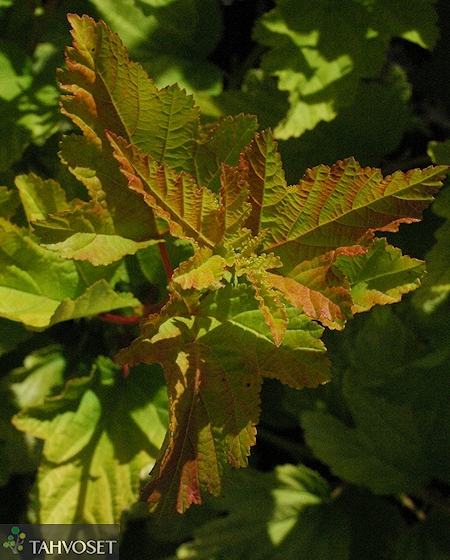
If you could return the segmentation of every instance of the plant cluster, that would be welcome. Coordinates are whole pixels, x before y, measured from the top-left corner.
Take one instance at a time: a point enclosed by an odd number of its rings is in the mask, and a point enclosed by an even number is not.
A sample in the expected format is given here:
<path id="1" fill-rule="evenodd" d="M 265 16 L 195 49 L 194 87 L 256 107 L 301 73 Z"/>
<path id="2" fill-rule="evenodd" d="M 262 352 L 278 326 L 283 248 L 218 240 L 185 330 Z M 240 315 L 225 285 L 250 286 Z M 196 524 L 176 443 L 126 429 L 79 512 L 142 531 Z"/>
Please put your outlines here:
<path id="1" fill-rule="evenodd" d="M 226 8 L 211 0 L 112 0 L 28 2 L 0 0 L 0 67 L 6 79 L 0 85 L 2 145 L 0 157 L 0 265 L 1 444 L 0 485 L 27 503 L 4 500 L 3 522 L 76 523 L 121 523 L 123 557 L 166 558 L 449 559 L 450 482 L 449 277 L 449 190 L 444 188 L 432 208 L 442 219 L 435 237 L 416 244 L 417 225 L 443 185 L 450 160 L 448 142 L 429 142 L 427 151 L 407 146 L 408 133 L 420 131 L 422 142 L 432 138 L 432 121 L 419 118 L 420 86 L 395 59 L 395 46 L 433 49 L 438 38 L 435 1 L 391 2 L 280 0 L 272 7 L 260 2 L 247 52 L 227 53 L 227 31 L 220 27 Z M 73 42 L 60 60 L 69 31 L 53 25 L 69 12 L 69 20 Z M 408 252 L 427 253 L 426 263 L 392 245 L 396 236 Z M 30 31 L 20 40 L 13 39 L 20 23 Z M 425 224 L 437 222 L 428 212 Z"/>

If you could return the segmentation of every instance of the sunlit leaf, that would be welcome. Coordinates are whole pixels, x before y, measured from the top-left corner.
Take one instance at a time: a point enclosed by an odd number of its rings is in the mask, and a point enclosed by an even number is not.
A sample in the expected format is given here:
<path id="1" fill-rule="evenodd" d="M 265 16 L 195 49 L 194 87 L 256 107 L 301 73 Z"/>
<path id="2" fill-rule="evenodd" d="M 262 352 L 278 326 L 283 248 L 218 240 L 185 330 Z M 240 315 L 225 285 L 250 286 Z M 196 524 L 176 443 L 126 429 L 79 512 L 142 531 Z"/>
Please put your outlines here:
<path id="1" fill-rule="evenodd" d="M 37 486 L 40 503 L 40 523 L 118 523 L 122 511 L 128 507 L 137 499 L 140 470 L 153 461 L 164 434 L 166 417 L 164 392 L 161 392 L 161 379 L 147 371 L 136 371 L 130 380 L 121 379 L 117 368 L 108 359 L 100 357 L 90 376 L 69 381 L 61 395 L 48 398 L 40 404 L 25 409 L 13 418 L 16 428 L 45 441 L 43 451 L 45 459 L 39 469 Z"/>
<path id="2" fill-rule="evenodd" d="M 186 174 L 177 172 L 164 165 L 160 165 L 152 158 L 141 151 L 135 146 L 128 145 L 119 137 L 109 136 L 110 140 L 115 150 L 115 156 L 121 164 L 122 171 L 129 181 L 129 185 L 131 189 L 143 195 L 144 199 L 149 207 L 153 208 L 158 216 L 168 221 L 172 235 L 182 238 L 187 238 L 197 242 L 201 246 L 213 247 L 216 242 L 224 235 L 221 229 L 218 200 L 215 194 L 205 187 L 199 188 L 193 178 Z"/>
<path id="3" fill-rule="evenodd" d="M 85 285 L 74 262 L 61 259 L 58 255 L 39 246 L 22 230 L 9 222 L 0 219 L 0 238 L 1 242 L 0 261 L 1 266 L 0 281 L 0 316 L 19 322 L 34 328 L 44 328 L 61 321 L 88 316 L 118 308 L 138 306 L 140 302 L 129 293 L 116 293 L 106 280 L 100 280 L 90 286 Z"/>
<path id="4" fill-rule="evenodd" d="M 65 192 L 57 182 L 51 179 L 44 180 L 34 174 L 17 176 L 15 181 L 25 213 L 29 222 L 46 219 L 49 214 L 60 213 L 70 209 L 71 205 L 67 201 Z"/>
<path id="5" fill-rule="evenodd" d="M 210 504 L 218 515 L 199 526 L 195 524 L 192 539 L 178 547 L 176 559 L 183 560 L 191 558 L 204 560 L 211 558 L 221 558 L 233 560 L 244 557 L 254 560 L 265 558 L 280 560 L 294 558 L 300 560 L 344 560 L 353 556 L 373 560 L 388 557 L 403 527 L 402 520 L 394 505 L 354 487 L 349 487 L 337 498 L 332 496 L 324 480 L 315 472 L 302 465 L 278 465 L 272 472 L 262 472 L 254 470 L 239 471 L 233 474 L 233 484 L 225 497 Z M 248 519 L 252 520 L 251 527 L 252 539 L 248 538 Z"/>
<path id="6" fill-rule="evenodd" d="M 320 337 L 321 329 L 290 309 L 288 328 L 280 348 L 275 345 L 255 301 L 246 289 L 232 290 L 220 289 L 204 299 L 197 309 L 196 316 L 186 316 L 187 309 L 179 296 L 174 297 L 159 316 L 152 317 L 144 323 L 142 335 L 127 349 L 120 352 L 117 358 L 121 363 L 161 363 L 164 368 L 169 391 L 170 409 L 169 430 L 145 494 L 152 507 L 162 515 L 169 515 L 174 505 L 178 511 L 184 511 L 192 503 L 201 503 L 209 493 L 220 495 L 228 464 L 246 467 L 250 447 L 255 443 L 256 426 L 259 415 L 259 392 L 263 376 L 276 378 L 294 387 L 313 386 L 328 380 L 328 363 Z"/>
<path id="7" fill-rule="evenodd" d="M 267 73 L 278 78 L 279 89 L 288 92 L 290 108 L 275 130 L 275 135 L 281 139 L 301 136 L 305 131 L 312 130 L 320 121 L 331 122 L 342 109 L 352 104 L 360 82 L 378 76 L 385 62 L 387 51 L 392 37 L 401 37 L 427 48 L 432 48 L 437 38 L 436 17 L 434 10 L 434 0 L 406 2 L 370 2 L 358 1 L 335 5 L 327 1 L 305 0 L 300 11 L 295 2 L 284 0 L 277 3 L 276 7 L 261 17 L 254 30 L 254 38 L 271 49 L 263 56 L 262 67 Z"/>
<path id="8" fill-rule="evenodd" d="M 347 277 L 351 286 L 351 293 L 353 300 L 353 312 L 367 311 L 377 304 L 389 304 L 398 302 L 401 298 L 402 294 L 411 292 L 420 286 L 420 280 L 425 270 L 425 265 L 422 261 L 402 255 L 400 250 L 388 245 L 384 239 L 379 239 L 371 249 L 363 255 L 359 255 L 352 258 L 343 256 L 338 259 L 337 266 Z"/>
<path id="9" fill-rule="evenodd" d="M 360 262 L 368 258 L 363 256 L 370 249 L 375 231 L 396 231 L 401 223 L 410 223 L 420 219 L 422 210 L 428 205 L 441 185 L 445 170 L 444 166 L 422 170 L 412 170 L 406 173 L 398 172 L 384 178 L 378 169 L 362 168 L 352 159 L 341 161 L 330 167 L 322 165 L 308 171 L 296 186 L 288 187 L 285 181 L 277 148 L 271 133 L 258 134 L 241 157 L 242 178 L 248 182 L 252 210 L 246 224 L 254 234 L 264 230 L 263 248 L 274 252 L 281 260 L 283 267 L 266 278 L 266 282 L 277 288 L 292 305 L 302 307 L 307 315 L 332 328 L 341 328 L 352 314 L 352 296 L 349 281 L 334 265 L 337 259 Z M 391 277 L 393 285 L 379 288 L 392 291 L 391 297 L 396 297 L 418 285 L 416 279 L 420 274 L 420 266 L 411 278 Z M 404 258 L 399 266 L 405 267 L 408 259 Z M 391 265 L 387 263 L 384 278 L 392 272 L 386 272 Z M 381 244 L 375 254 L 381 255 Z M 353 311 L 362 310 L 355 306 Z M 390 297 L 386 294 L 385 301 Z"/>
<path id="10" fill-rule="evenodd" d="M 124 3 L 120 0 L 91 0 L 98 15 L 109 24 L 112 29 L 119 34 L 134 59 L 140 60 L 159 88 L 176 83 L 191 93 L 203 92 L 216 95 L 222 90 L 222 77 L 218 68 L 211 62 L 210 57 L 220 40 L 222 27 L 220 6 L 213 0 L 138 0 L 132 3 Z"/>

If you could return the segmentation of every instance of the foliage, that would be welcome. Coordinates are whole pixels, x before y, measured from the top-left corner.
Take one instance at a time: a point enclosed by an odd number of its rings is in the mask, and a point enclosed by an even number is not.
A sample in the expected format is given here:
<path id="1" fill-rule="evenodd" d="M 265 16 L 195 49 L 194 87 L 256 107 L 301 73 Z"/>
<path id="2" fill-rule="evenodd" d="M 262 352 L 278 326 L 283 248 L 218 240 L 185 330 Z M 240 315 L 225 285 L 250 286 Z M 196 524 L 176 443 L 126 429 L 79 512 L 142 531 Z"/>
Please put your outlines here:
<path id="1" fill-rule="evenodd" d="M 448 191 L 444 189 L 432 207 L 441 219 L 436 244 L 426 243 L 428 273 L 419 289 L 426 264 L 390 244 L 396 236 L 408 252 L 423 254 L 411 235 L 442 185 L 450 159 L 447 142 L 431 142 L 420 169 L 402 162 L 413 155 L 401 143 L 412 130 L 427 135 L 414 112 L 414 83 L 405 66 L 391 61 L 395 40 L 422 50 L 435 48 L 438 35 L 435 1 L 408 2 L 314 1 L 279 0 L 271 10 L 261 1 L 246 58 L 226 53 L 225 7 L 212 0 L 103 0 L 30 3 L 0 2 L 1 131 L 0 170 L 0 299 L 2 424 L 0 482 L 6 489 L 20 481 L 29 504 L 16 517 L 42 523 L 121 523 L 124 556 L 156 558 L 448 558 L 450 434 L 448 363 Z M 90 13 L 68 16 L 73 42 L 61 58 L 68 35 L 66 12 Z M 56 77 L 62 90 L 59 112 Z M 392 308 L 407 292 L 415 294 Z M 390 168 L 384 176 L 376 165 Z"/>

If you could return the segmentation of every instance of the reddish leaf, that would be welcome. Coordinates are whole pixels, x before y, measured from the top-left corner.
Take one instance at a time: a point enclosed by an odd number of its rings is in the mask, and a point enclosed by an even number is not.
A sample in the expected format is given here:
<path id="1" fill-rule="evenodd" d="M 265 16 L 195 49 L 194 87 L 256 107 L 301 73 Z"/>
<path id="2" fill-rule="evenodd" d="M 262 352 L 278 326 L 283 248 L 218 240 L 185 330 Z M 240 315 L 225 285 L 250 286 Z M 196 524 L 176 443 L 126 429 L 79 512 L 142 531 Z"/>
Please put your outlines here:
<path id="1" fill-rule="evenodd" d="M 166 220 L 169 224 L 171 234 L 177 237 L 190 239 L 202 246 L 212 247 L 221 240 L 223 236 L 218 201 L 216 195 L 205 187 L 199 188 L 194 179 L 183 172 L 179 173 L 165 165 L 158 165 L 154 159 L 140 151 L 137 147 L 126 143 L 123 138 L 108 133 L 109 139 L 114 149 L 114 155 L 121 165 L 121 170 L 128 180 L 131 189 L 143 195 L 145 202 L 156 211 L 157 216 Z"/>
<path id="2" fill-rule="evenodd" d="M 446 170 L 445 166 L 431 167 L 424 170 L 412 170 L 406 173 L 398 172 L 384 179 L 378 169 L 362 168 L 351 158 L 338 162 L 332 168 L 322 165 L 308 171 L 296 186 L 288 187 L 285 181 L 276 144 L 269 131 L 257 135 L 248 149 L 244 150 L 240 163 L 243 178 L 249 184 L 249 198 L 252 203 L 252 212 L 246 224 L 254 234 L 264 230 L 263 250 L 271 250 L 282 260 L 283 267 L 266 281 L 281 292 L 287 301 L 302 308 L 307 315 L 332 328 L 341 328 L 352 314 L 352 299 L 347 279 L 333 266 L 339 255 L 355 256 L 364 254 L 371 247 L 375 231 L 396 231 L 401 223 L 409 223 L 420 220 L 422 210 L 428 205 L 441 185 Z"/>
<path id="3" fill-rule="evenodd" d="M 223 481 L 229 465 L 237 467 L 246 466 L 250 448 L 255 442 L 256 426 L 259 416 L 259 393 L 263 376 L 276 378 L 294 387 L 313 386 L 328 380 L 329 366 L 320 337 L 322 330 L 291 308 L 288 313 L 289 325 L 282 346 L 276 347 L 252 296 L 243 284 L 239 289 L 225 288 L 212 293 L 204 300 L 198 300 L 195 314 L 191 314 L 180 295 L 174 294 L 159 316 L 153 316 L 143 324 L 141 336 L 128 348 L 120 352 L 117 358 L 120 362 L 132 365 L 141 362 L 163 364 L 168 387 L 170 406 L 169 431 L 144 493 L 152 508 L 163 516 L 171 515 L 174 506 L 182 513 L 193 503 L 201 503 L 208 494 L 219 495 L 223 489 Z"/>

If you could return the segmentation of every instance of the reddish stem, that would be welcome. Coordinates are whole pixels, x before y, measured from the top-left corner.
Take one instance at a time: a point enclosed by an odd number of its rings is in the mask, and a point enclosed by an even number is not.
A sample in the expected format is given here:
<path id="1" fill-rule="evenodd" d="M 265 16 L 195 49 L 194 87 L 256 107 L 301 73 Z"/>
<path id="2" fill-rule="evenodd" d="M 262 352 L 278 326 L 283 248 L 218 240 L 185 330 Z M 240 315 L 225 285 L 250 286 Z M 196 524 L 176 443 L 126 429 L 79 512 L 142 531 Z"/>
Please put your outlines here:
<path id="1" fill-rule="evenodd" d="M 109 322 L 127 325 L 134 325 L 139 323 L 142 317 L 138 315 L 127 316 L 129 317 L 114 314 L 112 313 L 103 313 L 98 315 L 99 319 Z"/>
<path id="2" fill-rule="evenodd" d="M 165 243 L 161 242 L 160 244 L 159 242 L 159 248 L 164 267 L 169 281 L 170 281 L 173 275 L 173 271 L 168 255 Z"/>

